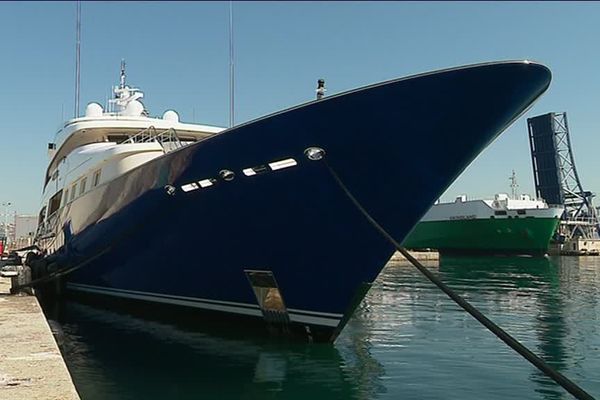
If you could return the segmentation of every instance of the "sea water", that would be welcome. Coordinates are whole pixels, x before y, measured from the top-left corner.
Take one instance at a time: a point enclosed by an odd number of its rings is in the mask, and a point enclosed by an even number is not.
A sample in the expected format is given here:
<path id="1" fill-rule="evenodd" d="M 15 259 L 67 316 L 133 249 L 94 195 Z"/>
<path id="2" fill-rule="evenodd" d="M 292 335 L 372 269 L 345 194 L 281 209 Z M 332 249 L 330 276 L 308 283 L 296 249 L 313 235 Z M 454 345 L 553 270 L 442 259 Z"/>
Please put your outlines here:
<path id="1" fill-rule="evenodd" d="M 407 263 L 390 261 L 334 345 L 297 343 L 244 335 L 243 326 L 231 326 L 231 332 L 221 333 L 138 317 L 74 302 L 65 303 L 60 318 L 57 337 L 70 371 L 82 400 L 109 399 L 513 399 L 568 399 L 572 397 L 494 336 Z M 522 258 L 518 257 L 442 258 L 440 263 L 429 263 L 428 267 L 446 283 L 552 366 L 595 396 L 600 397 L 600 257 Z"/>

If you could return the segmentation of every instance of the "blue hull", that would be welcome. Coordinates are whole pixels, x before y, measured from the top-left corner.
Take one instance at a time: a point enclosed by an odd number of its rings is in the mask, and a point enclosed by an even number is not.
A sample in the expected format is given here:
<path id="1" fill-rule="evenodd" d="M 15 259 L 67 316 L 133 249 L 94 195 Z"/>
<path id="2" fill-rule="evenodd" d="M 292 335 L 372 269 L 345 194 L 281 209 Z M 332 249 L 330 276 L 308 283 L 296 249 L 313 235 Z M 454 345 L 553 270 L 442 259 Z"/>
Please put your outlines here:
<path id="1" fill-rule="evenodd" d="M 303 105 L 242 125 L 149 162 L 102 186 L 103 195 L 84 221 L 72 219 L 70 211 L 81 199 L 62 211 L 60 227 L 67 232 L 66 245 L 55 254 L 61 266 L 85 265 L 66 277 L 68 289 L 127 299 L 149 301 L 262 318 L 262 313 L 246 272 L 250 270 L 271 271 L 275 279 L 289 316 L 288 325 L 295 329 L 324 332 L 322 340 L 333 340 L 364 293 L 363 287 L 373 282 L 395 249 L 371 226 L 340 189 L 322 161 L 310 161 L 303 153 L 311 145 L 325 149 L 327 161 L 370 214 L 399 242 L 469 163 L 549 86 L 550 72 L 541 65 L 519 62 L 476 65 L 391 81 Z M 242 170 L 288 158 L 296 160 L 296 166 L 246 177 Z M 217 180 L 213 186 L 187 192 L 181 186 L 210 178 Z M 218 172 L 225 169 L 235 172 L 235 180 L 221 180 Z M 167 184 L 177 188 L 170 196 L 164 188 Z"/>

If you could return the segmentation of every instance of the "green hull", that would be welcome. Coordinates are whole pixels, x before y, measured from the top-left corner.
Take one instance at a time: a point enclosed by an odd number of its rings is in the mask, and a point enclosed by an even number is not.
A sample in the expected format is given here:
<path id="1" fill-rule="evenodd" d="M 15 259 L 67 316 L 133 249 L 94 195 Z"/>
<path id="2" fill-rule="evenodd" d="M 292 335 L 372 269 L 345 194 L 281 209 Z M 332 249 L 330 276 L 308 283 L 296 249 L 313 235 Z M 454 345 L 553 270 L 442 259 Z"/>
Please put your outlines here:
<path id="1" fill-rule="evenodd" d="M 503 219 L 479 219 L 419 222 L 403 243 L 404 247 L 414 249 L 433 248 L 442 253 L 486 253 L 521 254 L 543 254 L 547 252 L 550 240 L 559 222 L 558 218 L 505 218 Z"/>

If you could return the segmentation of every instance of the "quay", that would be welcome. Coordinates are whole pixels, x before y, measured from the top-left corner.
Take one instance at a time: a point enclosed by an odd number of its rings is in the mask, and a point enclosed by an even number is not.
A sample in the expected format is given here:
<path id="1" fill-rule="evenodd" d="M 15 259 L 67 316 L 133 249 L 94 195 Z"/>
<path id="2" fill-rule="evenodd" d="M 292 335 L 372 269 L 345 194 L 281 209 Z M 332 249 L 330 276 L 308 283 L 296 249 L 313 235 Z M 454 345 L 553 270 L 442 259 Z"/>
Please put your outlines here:
<path id="1" fill-rule="evenodd" d="M 439 261 L 439 253 L 436 251 L 409 251 L 409 254 L 419 261 Z M 392 256 L 389 262 L 400 262 L 404 261 L 408 262 L 404 256 L 399 252 L 395 252 Z"/>
<path id="2" fill-rule="evenodd" d="M 0 276 L 0 399 L 23 400 L 27 399 L 62 400 L 78 400 L 79 396 L 37 298 L 29 295 L 10 295 L 11 280 Z"/>

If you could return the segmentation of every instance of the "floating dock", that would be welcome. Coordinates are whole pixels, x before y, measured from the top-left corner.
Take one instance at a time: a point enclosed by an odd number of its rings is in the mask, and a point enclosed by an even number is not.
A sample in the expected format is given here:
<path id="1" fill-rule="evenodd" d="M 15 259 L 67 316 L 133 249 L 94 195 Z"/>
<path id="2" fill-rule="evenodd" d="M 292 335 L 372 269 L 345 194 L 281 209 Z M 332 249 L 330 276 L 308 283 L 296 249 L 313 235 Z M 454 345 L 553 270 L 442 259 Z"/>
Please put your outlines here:
<path id="1" fill-rule="evenodd" d="M 11 280 L 0 276 L 0 399 L 23 400 L 27 399 L 62 400 L 79 400 L 78 394 L 54 337 L 36 297 L 25 295 L 10 295 Z"/>

